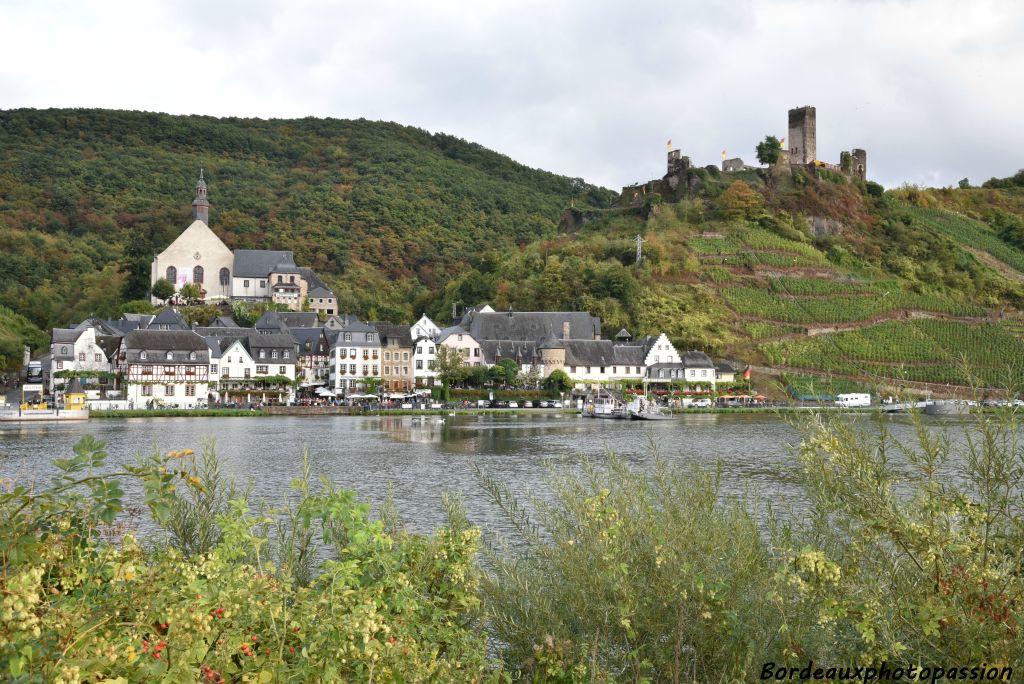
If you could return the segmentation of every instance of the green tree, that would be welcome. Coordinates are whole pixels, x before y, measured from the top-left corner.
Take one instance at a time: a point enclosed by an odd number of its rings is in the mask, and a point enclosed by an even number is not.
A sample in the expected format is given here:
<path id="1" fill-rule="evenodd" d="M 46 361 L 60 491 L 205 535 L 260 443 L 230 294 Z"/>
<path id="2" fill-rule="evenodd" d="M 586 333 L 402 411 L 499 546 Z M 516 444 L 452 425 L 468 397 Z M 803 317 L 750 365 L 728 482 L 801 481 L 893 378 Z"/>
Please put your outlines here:
<path id="1" fill-rule="evenodd" d="M 515 386 L 519 373 L 519 367 L 513 359 L 506 358 L 500 361 L 489 369 L 489 373 L 492 380 L 506 386 Z"/>
<path id="2" fill-rule="evenodd" d="M 122 295 L 125 300 L 140 299 L 144 297 L 148 291 L 150 286 L 151 265 L 154 250 L 151 238 L 144 230 L 133 230 L 129 235 L 124 251 L 119 270 L 125 277 L 122 286 Z"/>
<path id="3" fill-rule="evenodd" d="M 451 385 L 464 379 L 467 373 L 467 368 L 464 364 L 465 359 L 461 350 L 439 344 L 434 362 L 434 369 L 442 383 L 443 394 L 446 399 Z"/>
<path id="4" fill-rule="evenodd" d="M 180 293 L 189 303 L 199 300 L 202 295 L 201 287 L 195 283 L 187 283 L 180 289 Z"/>
<path id="5" fill-rule="evenodd" d="M 763 207 L 762 197 L 741 180 L 736 180 L 718 197 L 718 208 L 725 217 L 732 219 L 749 219 Z"/>
<path id="6" fill-rule="evenodd" d="M 152 295 L 156 298 L 165 301 L 175 294 L 175 289 L 174 285 L 164 278 L 160 278 L 152 285 Z"/>
<path id="7" fill-rule="evenodd" d="M 756 157 L 760 163 L 767 165 L 773 165 L 777 163 L 781 155 L 782 147 L 780 141 L 774 136 L 769 135 L 760 143 L 756 147 Z"/>
<path id="8" fill-rule="evenodd" d="M 571 378 L 562 369 L 554 369 L 548 377 L 543 380 L 543 387 L 548 392 L 561 394 L 571 390 L 574 384 Z"/>

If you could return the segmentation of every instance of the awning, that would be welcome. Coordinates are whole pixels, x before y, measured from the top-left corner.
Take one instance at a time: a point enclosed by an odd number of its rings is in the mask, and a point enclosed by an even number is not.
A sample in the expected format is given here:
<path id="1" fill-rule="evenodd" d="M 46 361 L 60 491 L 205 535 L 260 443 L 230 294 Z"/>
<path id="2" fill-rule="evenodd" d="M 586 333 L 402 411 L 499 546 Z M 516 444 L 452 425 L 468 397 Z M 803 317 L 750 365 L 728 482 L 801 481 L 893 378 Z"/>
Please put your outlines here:
<path id="1" fill-rule="evenodd" d="M 376 400 L 379 398 L 375 395 L 369 394 L 350 394 L 345 398 L 352 399 L 371 399 Z"/>
<path id="2" fill-rule="evenodd" d="M 324 397 L 331 396 L 331 397 L 336 396 L 335 392 L 328 388 L 320 386 L 316 388 L 315 393 L 320 396 Z"/>

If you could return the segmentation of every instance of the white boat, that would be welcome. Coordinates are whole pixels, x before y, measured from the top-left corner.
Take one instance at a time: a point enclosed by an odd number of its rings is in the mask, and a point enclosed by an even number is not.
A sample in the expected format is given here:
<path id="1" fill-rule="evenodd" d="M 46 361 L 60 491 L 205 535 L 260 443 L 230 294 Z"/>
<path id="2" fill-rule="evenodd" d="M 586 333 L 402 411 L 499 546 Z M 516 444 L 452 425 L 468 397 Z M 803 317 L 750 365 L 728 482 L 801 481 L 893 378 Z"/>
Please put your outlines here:
<path id="1" fill-rule="evenodd" d="M 649 399 L 644 397 L 637 397 L 628 406 L 629 417 L 634 420 L 670 420 L 674 418 L 674 415 L 666 409 L 659 406 Z"/>
<path id="2" fill-rule="evenodd" d="M 593 403 L 585 407 L 584 414 L 594 418 L 613 419 L 629 419 L 630 415 L 626 405 L 624 401 L 606 389 L 601 389 L 598 394 L 594 397 Z"/>

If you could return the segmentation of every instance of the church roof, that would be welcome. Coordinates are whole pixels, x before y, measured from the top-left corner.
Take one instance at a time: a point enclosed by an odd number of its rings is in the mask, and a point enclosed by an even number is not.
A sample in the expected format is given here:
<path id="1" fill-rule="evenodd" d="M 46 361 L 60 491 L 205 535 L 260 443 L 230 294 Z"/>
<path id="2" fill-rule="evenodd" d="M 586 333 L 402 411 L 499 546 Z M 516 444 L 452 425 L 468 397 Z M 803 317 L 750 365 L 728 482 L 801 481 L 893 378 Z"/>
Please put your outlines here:
<path id="1" fill-rule="evenodd" d="M 169 326 L 165 329 L 180 330 L 187 330 L 189 327 L 185 322 L 183 318 L 177 311 L 169 307 L 159 313 L 149 324 L 148 329 L 153 329 L 162 330 L 161 326 Z"/>
<path id="2" fill-rule="evenodd" d="M 234 252 L 233 277 L 266 278 L 275 268 L 282 264 L 289 264 L 294 268 L 294 256 L 292 251 L 270 250 L 254 250 L 236 249 Z"/>

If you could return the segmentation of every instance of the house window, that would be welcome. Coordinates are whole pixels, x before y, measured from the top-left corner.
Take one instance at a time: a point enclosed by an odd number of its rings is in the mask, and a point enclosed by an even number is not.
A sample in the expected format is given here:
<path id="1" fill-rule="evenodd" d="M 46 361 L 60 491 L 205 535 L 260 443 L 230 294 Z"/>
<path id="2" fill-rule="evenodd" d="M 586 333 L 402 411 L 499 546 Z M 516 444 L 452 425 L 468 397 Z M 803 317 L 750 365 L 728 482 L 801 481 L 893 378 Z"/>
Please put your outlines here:
<path id="1" fill-rule="evenodd" d="M 141 352 L 140 353 L 140 359 L 142 360 L 146 360 L 147 358 L 147 352 L 143 351 Z"/>
<path id="2" fill-rule="evenodd" d="M 282 358 L 284 359 L 288 359 L 290 358 L 290 354 L 289 350 L 283 350 L 282 353 Z"/>
<path id="3" fill-rule="evenodd" d="M 357 368 L 356 364 L 350 364 L 349 367 L 349 372 L 353 374 L 357 373 L 356 372 L 356 368 Z"/>
<path id="4" fill-rule="evenodd" d="M 189 355 L 189 360 L 193 360 L 192 361 L 196 360 L 196 353 L 194 352 L 190 352 Z"/>
<path id="5" fill-rule="evenodd" d="M 390 375 L 390 366 L 384 366 L 384 375 Z"/>
<path id="6" fill-rule="evenodd" d="M 605 367 L 600 367 L 600 373 L 603 374 L 605 373 Z"/>
<path id="7" fill-rule="evenodd" d="M 261 359 L 265 359 L 266 357 L 266 350 L 262 348 L 259 352 L 259 358 Z"/>
<path id="8" fill-rule="evenodd" d="M 284 366 L 279 366 L 279 375 L 285 375 L 287 374 L 286 367 Z"/>
<path id="9" fill-rule="evenodd" d="M 570 373 L 575 374 L 576 372 L 576 366 L 571 366 L 570 369 Z"/>
<path id="10" fill-rule="evenodd" d="M 185 396 L 189 396 L 194 397 L 195 395 L 196 389 L 194 384 L 186 384 L 185 387 Z"/>
<path id="11" fill-rule="evenodd" d="M 62 355 L 66 355 L 67 353 L 67 348 L 66 346 L 62 346 L 61 349 L 61 353 Z"/>
<path id="12" fill-rule="evenodd" d="M 705 370 L 701 370 L 701 376 L 702 378 L 707 376 L 707 371 Z"/>
<path id="13" fill-rule="evenodd" d="M 352 340 L 352 334 L 347 332 L 345 333 L 344 334 L 344 341 L 349 342 L 353 341 Z"/>
<path id="14" fill-rule="evenodd" d="M 246 290 L 247 289 L 250 287 L 250 283 L 249 280 L 243 280 L 243 286 Z"/>
<path id="15" fill-rule="evenodd" d="M 219 277 L 220 285 L 225 286 L 229 285 L 230 281 L 230 273 L 229 269 L 225 267 L 220 269 L 219 273 Z"/>
<path id="16" fill-rule="evenodd" d="M 402 370 L 402 374 L 404 375 L 408 375 L 409 373 L 408 367 L 403 366 Z"/>
<path id="17" fill-rule="evenodd" d="M 212 364 L 211 367 L 211 371 L 214 375 L 218 373 L 218 365 L 216 364 Z"/>
<path id="18" fill-rule="evenodd" d="M 244 371 L 244 377 L 246 378 L 250 378 L 251 376 L 251 369 L 249 368 L 245 368 Z"/>
<path id="19" fill-rule="evenodd" d="M 166 279 L 173 284 L 176 284 L 177 280 L 177 269 L 173 266 L 169 266 L 166 270 Z"/>
<path id="20" fill-rule="evenodd" d="M 257 374 L 261 374 L 265 375 L 268 374 L 268 366 L 264 365 L 257 365 L 256 370 Z"/>
<path id="21" fill-rule="evenodd" d="M 142 396 L 152 396 L 153 392 L 152 393 L 153 388 L 152 385 L 142 385 Z"/>
<path id="22" fill-rule="evenodd" d="M 175 392 L 175 387 L 173 384 L 169 384 L 165 386 L 165 396 L 174 396 Z"/>
<path id="23" fill-rule="evenodd" d="M 462 341 L 462 336 L 460 333 L 457 337 L 457 341 Z"/>
<path id="24" fill-rule="evenodd" d="M 368 373 L 369 366 L 365 364 L 363 364 L 362 367 L 362 371 L 364 375 L 367 375 Z"/>
<path id="25" fill-rule="evenodd" d="M 272 350 L 271 354 L 271 358 L 273 359 L 277 359 L 278 357 L 278 351 L 276 350 Z"/>
<path id="26" fill-rule="evenodd" d="M 613 374 L 617 374 L 617 367 L 613 367 L 613 371 L 612 372 Z"/>
<path id="27" fill-rule="evenodd" d="M 201 285 L 204 281 L 204 270 L 202 266 L 197 265 L 193 269 L 193 282 Z"/>
<path id="28" fill-rule="evenodd" d="M 351 356 L 354 358 L 356 355 L 356 349 L 352 348 L 350 348 L 349 351 L 350 356 Z"/>
<path id="29" fill-rule="evenodd" d="M 166 360 L 173 360 L 173 352 L 171 351 L 167 351 L 165 356 Z"/>
<path id="30" fill-rule="evenodd" d="M 282 275 L 278 275 L 277 277 L 277 281 L 279 284 L 283 283 L 283 277 Z"/>
<path id="31" fill-rule="evenodd" d="M 63 361 L 58 361 L 56 366 L 58 370 L 63 368 Z"/>
<path id="32" fill-rule="evenodd" d="M 372 352 L 372 358 L 375 360 L 379 358 L 379 352 L 377 349 L 373 349 Z"/>
<path id="33" fill-rule="evenodd" d="M 264 280 L 260 280 L 259 282 L 259 286 L 261 289 L 266 288 L 266 281 Z"/>
<path id="34" fill-rule="evenodd" d="M 402 360 L 404 361 L 408 361 L 409 359 L 409 353 L 407 352 L 403 352 L 402 357 L 403 357 Z"/>
<path id="35" fill-rule="evenodd" d="M 378 365 L 373 365 L 372 371 L 373 375 L 377 375 L 378 373 Z"/>
<path id="36" fill-rule="evenodd" d="M 428 353 L 431 354 L 435 354 L 435 348 L 432 344 L 429 348 Z"/>
<path id="37" fill-rule="evenodd" d="M 94 355 L 94 361 L 98 363 L 102 361 L 102 357 L 101 354 L 97 353 L 95 354 Z"/>
<path id="38" fill-rule="evenodd" d="M 635 373 L 639 375 L 640 373 L 640 367 L 635 367 Z"/>
<path id="39" fill-rule="evenodd" d="M 305 344 L 305 348 L 308 352 L 311 348 L 311 342 L 306 340 Z M 288 358 L 287 357 L 288 352 L 286 351 L 283 353 L 285 354 L 284 358 Z"/>
<path id="40" fill-rule="evenodd" d="M 295 276 L 293 275 L 291 276 L 289 276 L 289 281 L 292 285 L 293 284 L 295 283 Z"/>
<path id="41" fill-rule="evenodd" d="M 391 356 L 390 352 L 385 351 L 383 357 L 384 355 L 384 360 L 390 360 Z"/>
<path id="42" fill-rule="evenodd" d="M 367 333 L 366 338 L 367 342 L 373 342 L 374 340 L 374 333 Z"/>
<path id="43" fill-rule="evenodd" d="M 417 359 L 415 363 L 415 367 L 418 371 L 423 369 L 423 364 L 422 360 Z"/>

